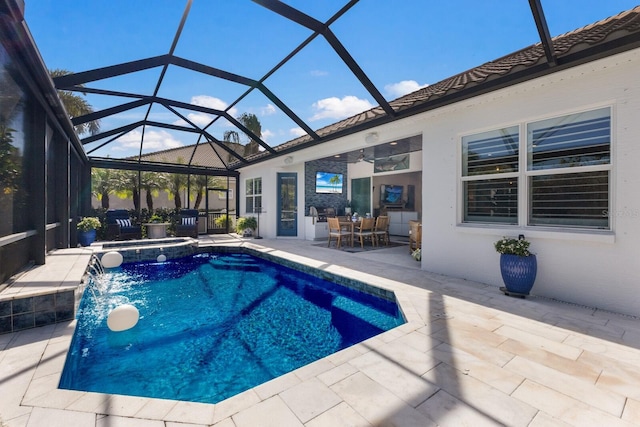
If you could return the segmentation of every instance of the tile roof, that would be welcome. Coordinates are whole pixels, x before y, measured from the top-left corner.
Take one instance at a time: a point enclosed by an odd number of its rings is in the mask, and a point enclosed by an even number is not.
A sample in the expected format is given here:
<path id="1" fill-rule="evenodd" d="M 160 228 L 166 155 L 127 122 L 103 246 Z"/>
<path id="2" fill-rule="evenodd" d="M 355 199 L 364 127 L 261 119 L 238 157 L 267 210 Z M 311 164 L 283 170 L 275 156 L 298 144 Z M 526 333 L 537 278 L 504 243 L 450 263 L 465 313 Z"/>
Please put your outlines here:
<path id="1" fill-rule="evenodd" d="M 195 166 L 200 166 L 222 170 L 226 170 L 226 164 L 230 163 L 235 158 L 230 154 L 221 148 L 216 144 L 210 144 L 205 141 L 200 143 L 143 154 L 139 158 L 142 162 L 147 162 L 177 164 L 185 164 L 189 163 Z M 244 145 L 227 142 L 222 142 L 230 149 L 243 156 Z M 129 160 L 139 160 L 137 155 L 127 158 Z"/>
<path id="2" fill-rule="evenodd" d="M 571 58 L 572 56 L 593 47 L 620 40 L 621 45 L 630 44 L 622 38 L 640 32 L 640 6 L 619 14 L 553 38 L 553 49 L 558 61 L 557 67 L 548 66 L 543 45 L 538 43 L 443 80 L 389 102 L 397 116 L 403 117 L 433 108 L 443 105 L 446 98 L 457 100 L 463 99 L 463 94 L 470 92 L 477 94 L 482 92 L 483 87 L 487 90 L 495 90 L 496 86 L 488 83 L 497 83 L 502 78 L 512 77 L 510 85 L 524 81 L 514 78 L 521 73 L 523 79 L 538 77 L 540 72 L 544 74 L 585 62 Z M 386 114 L 382 108 L 378 106 L 315 131 L 323 140 L 332 135 L 338 136 L 352 128 L 364 129 L 368 123 L 373 127 L 380 122 L 393 119 Z M 306 135 L 273 147 L 278 152 L 288 152 L 294 149 L 300 149 L 315 142 Z M 261 152 L 246 159 L 253 161 L 270 157 L 267 153 Z M 638 47 L 638 37 L 630 47 Z M 593 53 L 591 59 L 602 57 Z M 502 81 L 503 87 L 510 83 Z M 235 163 L 232 167 L 241 165 Z"/>

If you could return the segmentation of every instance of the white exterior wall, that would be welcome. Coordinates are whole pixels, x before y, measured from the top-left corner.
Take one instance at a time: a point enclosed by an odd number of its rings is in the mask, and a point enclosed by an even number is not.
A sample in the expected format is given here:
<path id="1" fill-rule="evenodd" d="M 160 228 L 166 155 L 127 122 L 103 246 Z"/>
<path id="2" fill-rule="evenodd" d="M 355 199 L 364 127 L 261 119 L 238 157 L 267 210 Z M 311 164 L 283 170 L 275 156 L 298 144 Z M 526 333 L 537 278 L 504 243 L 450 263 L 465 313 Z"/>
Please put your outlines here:
<path id="1" fill-rule="evenodd" d="M 538 257 L 538 274 L 532 293 L 562 300 L 634 315 L 640 315 L 640 163 L 640 80 L 640 50 L 585 65 L 467 101 L 424 116 L 425 123 L 431 124 L 424 131 L 423 214 L 423 268 L 434 272 L 502 286 L 499 268 L 499 257 L 492 244 L 504 235 L 515 236 L 522 233 L 531 241 L 531 249 Z M 460 225 L 462 202 L 460 181 L 460 140 L 462 135 L 601 107 L 612 105 L 612 165 L 611 182 L 612 232 L 604 232 L 561 229 L 551 230 L 539 227 L 485 226 Z"/>
<path id="2" fill-rule="evenodd" d="M 538 274 L 532 293 L 570 302 L 640 316 L 640 79 L 640 49 L 578 67 L 378 127 L 381 143 L 418 134 L 423 134 L 422 169 L 423 256 L 422 269 L 502 287 L 498 256 L 492 244 L 503 236 L 525 234 L 538 258 Z M 492 225 L 488 226 L 461 225 L 460 136 L 597 108 L 612 106 L 611 232 Z M 261 218 L 261 234 L 266 237 L 276 237 L 276 172 L 293 171 L 298 172 L 299 238 L 304 238 L 303 185 L 304 161 L 315 159 L 364 147 L 366 131 L 295 153 L 294 163 L 287 167 L 281 158 L 242 169 L 239 191 L 241 199 L 241 214 L 244 208 L 244 179 L 256 176 L 263 176 L 263 204 L 268 213 Z M 358 177 L 363 171 L 349 169 Z"/>

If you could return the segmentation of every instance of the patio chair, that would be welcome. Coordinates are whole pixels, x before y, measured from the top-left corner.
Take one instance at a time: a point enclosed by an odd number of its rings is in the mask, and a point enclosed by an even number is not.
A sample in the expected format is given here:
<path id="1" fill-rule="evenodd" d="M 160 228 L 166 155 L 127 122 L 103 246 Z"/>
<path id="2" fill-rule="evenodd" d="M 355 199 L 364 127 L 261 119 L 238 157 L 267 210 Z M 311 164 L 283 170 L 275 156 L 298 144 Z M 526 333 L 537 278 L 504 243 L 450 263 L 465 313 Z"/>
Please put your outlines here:
<path id="1" fill-rule="evenodd" d="M 389 245 L 389 235 L 388 231 L 389 223 L 389 216 L 382 216 L 377 217 L 373 233 L 378 243 L 380 242 L 380 239 L 384 239 L 385 245 Z"/>
<path id="2" fill-rule="evenodd" d="M 410 220 L 409 223 L 409 249 L 411 254 L 417 249 L 421 249 L 422 234 L 422 227 L 421 222 Z"/>
<path id="3" fill-rule="evenodd" d="M 335 217 L 329 217 L 327 219 L 329 230 L 328 248 L 331 244 L 332 238 L 336 238 L 336 247 L 339 248 L 341 247 L 342 237 L 348 237 L 352 238 L 352 234 L 350 230 L 345 230 L 340 224 L 339 218 Z"/>
<path id="4" fill-rule="evenodd" d="M 359 237 L 361 248 L 364 248 L 364 240 L 368 238 L 371 240 L 372 246 L 375 246 L 376 242 L 374 233 L 375 219 L 373 218 L 362 218 L 360 225 L 355 233 L 354 232 L 354 237 Z"/>
<path id="5" fill-rule="evenodd" d="M 189 237 L 198 238 L 198 210 L 194 209 L 182 209 L 179 214 L 177 223 L 176 224 L 175 235 L 178 237 Z"/>
<path id="6" fill-rule="evenodd" d="M 107 240 L 116 240 L 141 239 L 141 226 L 133 224 L 128 211 L 125 209 L 115 209 L 106 211 L 107 235 Z"/>

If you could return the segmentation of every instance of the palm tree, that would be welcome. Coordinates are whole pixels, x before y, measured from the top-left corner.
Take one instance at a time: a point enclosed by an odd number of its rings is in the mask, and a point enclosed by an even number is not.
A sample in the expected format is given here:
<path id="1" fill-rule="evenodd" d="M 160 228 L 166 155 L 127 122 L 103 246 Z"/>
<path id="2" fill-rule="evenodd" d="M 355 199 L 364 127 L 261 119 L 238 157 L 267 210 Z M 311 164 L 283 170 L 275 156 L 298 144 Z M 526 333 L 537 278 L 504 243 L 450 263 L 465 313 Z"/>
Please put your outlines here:
<path id="1" fill-rule="evenodd" d="M 167 187 L 167 178 L 166 174 L 162 173 L 154 172 L 142 172 L 140 186 L 141 190 L 145 190 L 146 194 L 146 201 L 147 207 L 149 212 L 152 213 L 154 208 L 153 205 L 153 197 L 158 197 L 159 191 Z"/>
<path id="2" fill-rule="evenodd" d="M 196 175 L 193 180 L 193 185 L 192 190 L 196 195 L 194 205 L 194 209 L 198 209 L 201 202 L 202 202 L 204 191 L 206 190 L 208 183 L 208 176 L 204 175 Z"/>
<path id="3" fill-rule="evenodd" d="M 182 200 L 180 194 L 181 191 L 187 187 L 188 175 L 180 174 L 170 174 L 168 177 L 167 186 L 168 192 L 169 190 L 170 198 L 174 199 L 176 209 L 182 209 Z"/>
<path id="4" fill-rule="evenodd" d="M 239 154 L 245 150 L 240 143 L 240 137 L 238 132 L 234 130 L 229 130 L 224 132 L 223 136 L 223 140 L 226 144 L 228 148 Z M 230 163 L 234 161 L 236 157 L 230 153 L 227 153 L 227 162 Z M 241 151 L 240 148 L 243 148 Z"/>
<path id="5" fill-rule="evenodd" d="M 58 92 L 59 97 L 71 119 L 75 117 L 79 117 L 94 112 L 92 106 L 83 98 L 70 91 L 60 90 Z M 100 124 L 99 120 L 95 120 L 74 126 L 75 131 L 79 135 L 89 132 L 92 136 L 98 133 L 100 129 Z M 73 73 L 67 70 L 59 69 L 55 69 L 49 71 L 51 77 L 54 78 L 68 75 Z M 86 92 L 82 94 L 86 96 Z"/>
<path id="6" fill-rule="evenodd" d="M 229 130 L 224 132 L 223 137 L 223 141 L 232 143 L 236 144 L 240 144 L 240 140 L 238 132 L 234 130 Z"/>
<path id="7" fill-rule="evenodd" d="M 338 193 L 337 188 L 337 187 L 340 183 L 341 185 L 341 177 L 337 174 L 336 174 L 329 179 L 329 183 L 333 185 L 334 189 L 334 192 Z"/>
<path id="8" fill-rule="evenodd" d="M 117 172 L 111 169 L 92 168 L 91 173 L 91 179 L 92 183 L 91 188 L 92 195 L 101 202 L 101 207 L 105 209 L 109 209 L 110 202 L 109 195 L 114 193 L 116 191 L 117 181 Z"/>
<path id="9" fill-rule="evenodd" d="M 169 199 L 174 199 L 175 207 L 177 209 L 182 209 L 182 199 L 179 193 L 188 186 L 188 179 L 189 175 L 179 174 L 172 173 L 174 174 L 167 174 L 164 182 L 163 189 L 169 193 Z M 182 165 L 186 163 L 184 157 L 178 157 L 174 163 Z M 163 161 L 167 162 L 167 158 L 163 158 Z"/>
<path id="10" fill-rule="evenodd" d="M 123 170 L 117 172 L 116 189 L 116 194 L 122 199 L 132 198 L 135 211 L 140 212 L 140 197 L 138 177 L 138 171 L 131 171 Z"/>

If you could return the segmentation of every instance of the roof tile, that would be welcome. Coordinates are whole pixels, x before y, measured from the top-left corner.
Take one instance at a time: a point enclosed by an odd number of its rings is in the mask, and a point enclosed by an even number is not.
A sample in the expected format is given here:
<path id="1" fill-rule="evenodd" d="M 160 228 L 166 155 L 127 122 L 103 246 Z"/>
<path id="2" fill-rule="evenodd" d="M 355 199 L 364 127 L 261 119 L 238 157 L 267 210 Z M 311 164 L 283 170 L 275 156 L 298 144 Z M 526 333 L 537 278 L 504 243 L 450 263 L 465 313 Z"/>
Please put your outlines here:
<path id="1" fill-rule="evenodd" d="M 433 84 L 401 97 L 389 103 L 396 113 L 430 102 L 444 96 L 482 84 L 496 78 L 508 75 L 546 62 L 545 53 L 541 42 L 525 48 Z M 579 51 L 594 45 L 640 31 L 640 6 L 614 16 L 553 38 L 553 47 L 555 55 L 559 58 Z M 321 138 L 367 122 L 385 116 L 384 110 L 378 106 L 315 131 Z M 299 146 L 303 146 L 312 142 L 311 137 L 303 136 L 274 147 L 277 152 Z M 263 156 L 259 154 L 250 160 Z"/>

